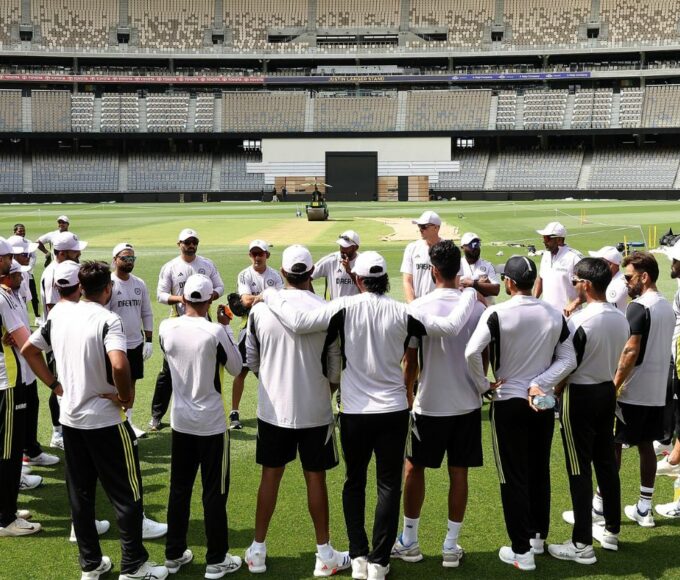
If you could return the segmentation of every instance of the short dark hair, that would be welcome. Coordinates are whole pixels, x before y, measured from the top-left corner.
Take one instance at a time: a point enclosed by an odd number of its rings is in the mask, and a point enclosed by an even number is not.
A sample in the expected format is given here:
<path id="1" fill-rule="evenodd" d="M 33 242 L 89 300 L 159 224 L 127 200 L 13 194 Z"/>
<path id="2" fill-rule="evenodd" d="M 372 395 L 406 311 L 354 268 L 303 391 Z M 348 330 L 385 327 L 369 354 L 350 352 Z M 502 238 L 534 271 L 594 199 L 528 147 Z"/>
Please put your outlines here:
<path id="1" fill-rule="evenodd" d="M 433 245 L 429 250 L 429 255 L 431 263 L 440 273 L 445 280 L 453 280 L 460 270 L 461 254 L 460 250 L 452 240 L 443 240 Z"/>
<path id="2" fill-rule="evenodd" d="M 77 284 L 76 285 L 68 287 L 63 287 L 57 286 L 57 290 L 59 294 L 59 296 L 63 298 L 64 297 L 72 295 L 79 287 L 81 285 Z"/>
<path id="3" fill-rule="evenodd" d="M 364 286 L 367 292 L 375 294 L 383 295 L 390 291 L 389 277 L 387 273 L 382 275 L 377 277 L 361 277 Z"/>
<path id="4" fill-rule="evenodd" d="M 86 261 L 81 264 L 80 270 L 78 275 L 83 292 L 87 296 L 97 296 L 104 290 L 111 281 L 111 273 L 109 265 L 101 261 Z"/>
<path id="5" fill-rule="evenodd" d="M 607 262 L 603 258 L 587 257 L 580 260 L 574 267 L 574 275 L 579 278 L 590 282 L 596 292 L 601 293 L 606 292 L 608 286 L 611 281 L 612 277 L 610 268 Z"/>
<path id="6" fill-rule="evenodd" d="M 654 255 L 649 252 L 640 251 L 636 251 L 623 258 L 622 265 L 624 268 L 630 264 L 638 272 L 646 272 L 650 277 L 653 283 L 656 283 L 659 275 L 659 267 Z"/>
<path id="7" fill-rule="evenodd" d="M 13 232 L 17 233 L 16 232 L 18 228 L 23 227 L 25 230 L 25 225 L 22 223 L 18 223 L 13 226 Z"/>
<path id="8" fill-rule="evenodd" d="M 306 271 L 307 266 L 301 263 L 295 264 L 292 267 L 293 272 L 289 272 L 283 271 L 283 275 L 288 283 L 296 288 L 303 285 L 310 280 L 312 274 L 312 270 Z"/>

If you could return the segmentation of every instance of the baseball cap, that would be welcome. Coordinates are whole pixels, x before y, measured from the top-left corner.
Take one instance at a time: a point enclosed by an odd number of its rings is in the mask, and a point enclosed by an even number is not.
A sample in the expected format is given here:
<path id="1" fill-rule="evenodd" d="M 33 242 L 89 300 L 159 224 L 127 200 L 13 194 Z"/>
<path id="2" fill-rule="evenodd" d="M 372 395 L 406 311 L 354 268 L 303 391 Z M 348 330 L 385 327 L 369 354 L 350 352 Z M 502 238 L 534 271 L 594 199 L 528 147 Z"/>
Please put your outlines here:
<path id="1" fill-rule="evenodd" d="M 63 251 L 83 251 L 87 246 L 89 242 L 80 241 L 75 233 L 69 232 L 62 232 L 55 236 L 53 246 L 54 250 Z"/>
<path id="2" fill-rule="evenodd" d="M 56 286 L 63 288 L 68 288 L 77 285 L 79 282 L 79 278 L 80 264 L 69 260 L 66 260 L 56 266 L 54 274 L 54 282 Z"/>
<path id="3" fill-rule="evenodd" d="M 672 260 L 676 260 L 680 261 L 680 242 L 676 242 L 673 246 L 671 246 L 667 253 L 668 257 Z"/>
<path id="4" fill-rule="evenodd" d="M 69 220 L 68 216 L 64 215 L 60 215 L 57 219 L 58 222 L 61 221 L 65 222 L 70 224 L 70 220 Z"/>
<path id="5" fill-rule="evenodd" d="M 213 285 L 211 279 L 202 274 L 192 274 L 187 280 L 183 289 L 183 295 L 186 300 L 190 302 L 205 302 L 211 299 L 213 292 Z"/>
<path id="6" fill-rule="evenodd" d="M 20 236 L 13 235 L 7 238 L 7 242 L 13 247 L 13 254 L 32 253 L 36 251 L 38 247 L 38 243 L 31 242 Z"/>
<path id="7" fill-rule="evenodd" d="M 31 270 L 30 266 L 23 266 L 16 261 L 17 260 L 12 260 L 10 269 L 9 274 L 11 274 L 21 272 L 27 272 Z"/>
<path id="8" fill-rule="evenodd" d="M 597 251 L 590 251 L 588 252 L 591 257 L 601 258 L 609 262 L 617 265 L 621 265 L 622 258 L 621 254 L 615 247 L 611 246 L 606 246 Z"/>
<path id="9" fill-rule="evenodd" d="M 549 222 L 543 230 L 536 230 L 537 233 L 541 235 L 546 236 L 562 238 L 566 237 L 567 231 L 565 227 L 559 222 Z"/>
<path id="10" fill-rule="evenodd" d="M 504 267 L 503 275 L 517 283 L 523 283 L 534 282 L 537 276 L 537 269 L 535 263 L 527 257 L 515 255 L 508 259 Z"/>
<path id="11" fill-rule="evenodd" d="M 178 237 L 178 241 L 181 242 L 185 241 L 190 238 L 194 238 L 199 241 L 199 236 L 195 230 L 189 228 L 185 228 L 180 232 Z"/>
<path id="12" fill-rule="evenodd" d="M 475 233 L 471 232 L 468 232 L 464 233 L 460 241 L 461 245 L 468 245 L 472 242 L 476 240 L 481 242 L 481 240 L 479 236 Z"/>
<path id="13" fill-rule="evenodd" d="M 422 225 L 432 224 L 433 225 L 441 225 L 441 219 L 438 214 L 433 211 L 428 210 L 422 213 L 418 219 L 412 221 L 413 224 Z"/>
<path id="14" fill-rule="evenodd" d="M 14 254 L 14 252 L 13 248 L 5 239 L 0 237 L 0 256 Z"/>
<path id="15" fill-rule="evenodd" d="M 269 252 L 269 247 L 268 243 L 263 240 L 254 240 L 250 242 L 249 247 L 249 251 L 255 248 L 259 248 L 265 252 Z"/>
<path id="16" fill-rule="evenodd" d="M 295 274 L 302 274 L 310 271 L 313 266 L 313 260 L 311 254 L 307 248 L 301 245 L 293 245 L 288 247 L 283 251 L 282 258 L 282 267 L 285 272 Z"/>
<path id="17" fill-rule="evenodd" d="M 341 234 L 336 241 L 337 244 L 344 248 L 352 246 L 360 246 L 360 238 L 358 233 L 352 230 L 347 230 Z"/>
<path id="18" fill-rule="evenodd" d="M 358 276 L 363 277 L 379 277 L 387 273 L 387 265 L 385 259 L 378 252 L 372 251 L 368 251 L 362 253 L 358 256 L 352 269 L 352 272 Z"/>
<path id="19" fill-rule="evenodd" d="M 134 249 L 132 245 L 128 243 L 118 243 L 114 248 L 112 252 L 112 257 L 116 257 L 122 252 L 126 250 L 130 250 L 134 251 Z"/>

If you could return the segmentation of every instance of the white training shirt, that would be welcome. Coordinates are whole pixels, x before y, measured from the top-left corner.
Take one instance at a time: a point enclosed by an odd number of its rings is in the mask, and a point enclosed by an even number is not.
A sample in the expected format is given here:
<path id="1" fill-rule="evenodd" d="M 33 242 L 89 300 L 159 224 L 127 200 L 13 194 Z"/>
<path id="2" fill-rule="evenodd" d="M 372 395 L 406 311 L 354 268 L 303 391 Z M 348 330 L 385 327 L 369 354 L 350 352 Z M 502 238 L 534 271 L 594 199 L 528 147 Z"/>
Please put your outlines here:
<path id="1" fill-rule="evenodd" d="M 58 291 L 54 284 L 54 271 L 57 265 L 58 265 L 55 259 L 43 270 L 40 283 L 41 293 L 41 300 L 43 311 L 43 318 L 45 318 L 48 312 L 47 304 L 55 305 L 60 299 Z"/>
<path id="2" fill-rule="evenodd" d="M 131 350 L 139 346 L 145 340 L 142 331 L 153 331 L 153 314 L 147 287 L 144 281 L 130 273 L 128 280 L 122 280 L 114 272 L 111 277 L 113 283 L 111 300 L 109 304 L 109 309 L 121 317 L 127 341 L 127 349 Z"/>
<path id="3" fill-rule="evenodd" d="M 327 332 L 297 335 L 285 327 L 264 303 L 258 303 L 252 309 L 249 317 L 246 342 L 247 366 L 259 376 L 257 415 L 262 421 L 281 427 L 298 429 L 323 426 L 332 423 L 333 417 L 330 399 L 330 382 L 339 384 L 341 362 L 339 345 L 337 339 L 327 344 Z M 325 300 L 309 291 L 290 288 L 282 291 L 295 309 L 310 310 L 325 304 Z"/>
<path id="4" fill-rule="evenodd" d="M 359 291 L 352 277 L 346 270 L 342 264 L 342 256 L 340 250 L 321 258 L 315 265 L 314 271 L 312 275 L 312 279 L 325 278 L 326 284 L 326 289 L 331 300 L 335 299 L 342 296 L 350 296 L 358 294 Z M 356 258 L 361 253 L 357 252 L 354 259 L 349 262 L 350 269 L 355 265 Z"/>
<path id="5" fill-rule="evenodd" d="M 30 329 L 30 322 L 27 308 L 30 301 L 30 292 L 28 300 L 22 293 L 21 295 L 21 289 L 19 292 L 13 291 L 13 295 L 18 302 L 20 303 L 21 307 L 19 311 L 23 324 L 27 330 Z M 18 352 L 18 357 L 21 369 L 21 380 L 26 385 L 30 385 L 36 380 L 36 376 L 33 372 L 30 366 L 24 357 Z M 26 275 L 29 273 L 22 273 Z"/>
<path id="6" fill-rule="evenodd" d="M 619 270 L 613 277 L 607 288 L 606 293 L 607 301 L 615 306 L 623 313 L 625 313 L 628 302 L 628 290 L 623 272 Z"/>
<path id="7" fill-rule="evenodd" d="M 50 232 L 48 232 L 40 236 L 37 240 L 37 242 L 41 243 L 45 246 L 48 246 L 52 247 L 54 242 L 55 237 L 62 233 L 59 229 L 57 229 Z"/>
<path id="8" fill-rule="evenodd" d="M 571 339 L 573 343 L 578 366 L 568 378 L 570 384 L 588 385 L 613 381 L 621 354 L 629 337 L 629 326 L 624 314 L 612 304 L 601 302 L 594 302 L 588 304 L 569 318 L 568 324 Z"/>
<path id="9" fill-rule="evenodd" d="M 582 255 L 565 244 L 559 247 L 557 253 L 553 256 L 549 251 L 545 251 L 542 255 L 539 272 L 539 276 L 542 280 L 542 299 L 553 307 L 562 312 L 567 305 L 576 298 L 578 294 L 571 281 L 574 266 L 582 259 Z"/>
<path id="10" fill-rule="evenodd" d="M 547 394 L 551 393 L 554 387 L 576 367 L 576 360 L 566 321 L 561 313 L 545 302 L 530 296 L 516 295 L 507 301 L 488 308 L 483 314 L 467 346 L 465 354 L 470 372 L 480 393 L 486 392 L 490 388 L 482 362 L 482 351 L 489 346 L 489 361 L 497 382 L 502 379 L 505 383 L 493 391 L 494 401 L 502 401 L 514 398 L 527 398 L 529 387 L 533 384 L 538 386 Z"/>
<path id="11" fill-rule="evenodd" d="M 431 264 L 429 254 L 430 247 L 425 240 L 420 240 L 409 243 L 405 249 L 403 259 L 400 270 L 401 274 L 411 274 L 413 277 L 413 286 L 416 298 L 426 295 L 434 289 L 435 285 L 431 275 Z"/>
<path id="12" fill-rule="evenodd" d="M 42 351 L 53 350 L 58 377 L 63 390 L 60 406 L 60 421 L 63 425 L 84 430 L 105 428 L 122 423 L 126 416 L 113 401 L 99 397 L 103 394 L 115 394 L 117 390 L 113 384 L 107 353 L 114 351 L 126 352 L 126 341 L 120 317 L 98 303 L 82 300 L 77 303 L 66 301 L 59 301 L 49 313 L 46 324 L 31 335 L 30 342 Z"/>
<path id="13" fill-rule="evenodd" d="M 159 340 L 171 373 L 173 395 L 171 410 L 171 426 L 173 430 L 190 435 L 207 436 L 220 434 L 226 432 L 226 414 L 222 397 L 223 368 L 235 377 L 241 370 L 243 363 L 240 353 L 234 343 L 230 328 L 203 318 L 183 315 L 179 317 L 173 317 L 162 321 L 159 328 Z"/>
<path id="14" fill-rule="evenodd" d="M 436 338 L 425 336 L 419 340 L 412 337 L 408 346 L 416 349 L 421 341 L 421 364 L 418 388 L 412 410 L 421 415 L 434 416 L 453 416 L 469 413 L 481 407 L 481 397 L 468 371 L 465 356 L 465 348 L 484 310 L 484 306 L 477 302 L 469 319 L 458 335 Z M 441 288 L 436 288 L 431 293 L 412 302 L 411 309 L 439 316 L 446 316 L 457 306 L 461 297 L 461 290 Z"/>
<path id="15" fill-rule="evenodd" d="M 239 273 L 237 280 L 237 291 L 239 295 L 258 295 L 268 288 L 273 288 L 278 290 L 283 288 L 283 281 L 280 273 L 268 266 L 263 273 L 256 272 L 252 265 Z"/>
<path id="16" fill-rule="evenodd" d="M 0 338 L 7 333 L 11 333 L 19 329 L 25 325 L 21 315 L 22 306 L 19 300 L 5 286 L 0 286 Z M 16 387 L 19 382 L 23 382 L 23 377 L 21 373 L 21 361 L 22 359 L 16 349 L 5 344 L 4 341 L 0 341 L 0 390 L 4 390 Z"/>
<path id="17" fill-rule="evenodd" d="M 186 262 L 180 255 L 168 262 L 162 267 L 159 276 L 157 291 L 157 298 L 159 303 L 168 304 L 168 299 L 170 295 L 181 296 L 184 285 L 189 276 L 196 274 L 203 274 L 210 278 L 212 282 L 214 291 L 220 297 L 224 291 L 224 284 L 212 260 L 196 255 L 191 262 Z M 173 310 L 176 315 L 180 315 L 184 314 L 184 307 L 181 303 L 172 305 Z"/>
<path id="18" fill-rule="evenodd" d="M 447 318 L 434 317 L 426 313 L 416 311 L 408 305 L 395 301 L 389 297 L 366 292 L 353 296 L 339 298 L 319 308 L 309 311 L 300 311 L 287 298 L 287 292 L 265 292 L 263 296 L 266 303 L 284 325 L 299 333 L 328 331 L 330 338 L 339 337 L 343 356 L 343 370 L 341 384 L 343 412 L 348 414 L 379 413 L 397 412 L 408 408 L 401 364 L 408 338 L 412 336 L 456 334 L 463 329 L 472 312 L 476 299 L 476 292 L 471 289 L 466 289 L 458 305 Z"/>
<path id="19" fill-rule="evenodd" d="M 461 267 L 458 275 L 463 279 L 478 280 L 482 277 L 487 276 L 489 283 L 500 285 L 500 279 L 495 270 L 494 266 L 489 262 L 480 258 L 473 264 L 468 263 L 464 256 L 461 257 Z M 494 304 L 496 297 L 494 296 L 485 296 L 485 299 L 488 305 Z"/>
<path id="20" fill-rule="evenodd" d="M 643 406 L 665 406 L 667 388 L 669 357 L 669 346 L 672 342 L 675 320 L 672 306 L 658 291 L 647 291 L 629 304 L 626 313 L 632 335 L 641 335 L 641 349 L 634 368 L 622 387 L 618 398 L 619 402 Z"/>

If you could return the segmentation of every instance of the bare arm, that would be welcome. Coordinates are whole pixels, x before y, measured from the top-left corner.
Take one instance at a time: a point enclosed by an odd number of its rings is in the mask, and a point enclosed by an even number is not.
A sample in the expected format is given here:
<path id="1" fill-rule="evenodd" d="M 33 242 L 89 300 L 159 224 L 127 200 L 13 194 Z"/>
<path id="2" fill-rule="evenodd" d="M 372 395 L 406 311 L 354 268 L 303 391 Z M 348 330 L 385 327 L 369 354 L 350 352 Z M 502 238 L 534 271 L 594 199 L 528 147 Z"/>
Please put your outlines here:
<path id="1" fill-rule="evenodd" d="M 403 359 L 404 361 L 403 373 L 405 386 L 407 391 L 407 397 L 409 409 L 411 409 L 413 405 L 414 395 L 414 385 L 419 373 L 418 355 L 417 357 L 418 349 L 416 348 L 408 348 Z"/>
<path id="2" fill-rule="evenodd" d="M 402 278 L 405 302 L 409 303 L 415 300 L 415 293 L 413 285 L 413 274 L 403 273 Z"/>
<path id="3" fill-rule="evenodd" d="M 21 354 L 25 359 L 36 376 L 46 385 L 52 385 L 57 380 L 53 373 L 49 370 L 41 350 L 30 342 L 27 341 L 21 349 Z M 63 395 L 63 390 L 59 384 L 54 390 L 57 395 Z"/>
<path id="4" fill-rule="evenodd" d="M 542 279 L 541 277 L 537 277 L 532 293 L 532 294 L 535 298 L 539 298 L 542 294 L 543 288 Z"/>
<path id="5" fill-rule="evenodd" d="M 614 379 L 614 384 L 618 393 L 632 371 L 634 367 L 640 352 L 642 335 L 637 334 L 635 335 L 631 335 L 625 345 L 619 360 L 619 362 Z"/>
<path id="6" fill-rule="evenodd" d="M 113 380 L 118 393 L 119 400 L 124 404 L 125 408 L 132 408 L 135 394 L 131 378 L 129 363 L 125 352 L 117 350 L 112 350 L 106 353 L 111 364 Z"/>

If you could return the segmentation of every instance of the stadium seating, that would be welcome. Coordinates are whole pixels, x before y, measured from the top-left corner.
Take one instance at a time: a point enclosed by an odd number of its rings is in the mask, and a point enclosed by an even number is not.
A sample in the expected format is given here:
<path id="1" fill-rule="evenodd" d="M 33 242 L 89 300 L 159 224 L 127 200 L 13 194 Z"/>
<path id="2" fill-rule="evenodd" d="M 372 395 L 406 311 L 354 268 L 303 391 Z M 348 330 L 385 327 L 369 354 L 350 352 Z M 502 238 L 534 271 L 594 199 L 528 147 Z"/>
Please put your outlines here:
<path id="1" fill-rule="evenodd" d="M 453 160 L 460 162 L 460 172 L 439 172 L 439 182 L 433 185 L 433 190 L 481 190 L 484 186 L 485 179 L 489 157 L 489 153 L 485 150 L 467 149 L 460 149 L 455 151 L 452 156 Z"/>
<path id="2" fill-rule="evenodd" d="M 608 149 L 596 150 L 593 155 L 590 189 L 654 189 L 671 188 L 677 175 L 680 158 L 680 150 L 658 148 L 650 149 L 634 149 Z"/>
<path id="3" fill-rule="evenodd" d="M 608 40 L 618 43 L 624 42 L 630 44 L 637 42 L 664 39 L 678 39 L 678 25 L 680 21 L 680 3 L 673 0 L 601 0 L 601 20 L 607 25 L 608 33 Z"/>
<path id="4" fill-rule="evenodd" d="M 99 192 L 119 191 L 118 165 L 118 158 L 117 154 L 77 153 L 72 152 L 64 153 L 41 153 L 35 152 L 33 156 L 32 171 L 33 191 L 37 193 Z"/>
<path id="5" fill-rule="evenodd" d="M 101 99 L 101 132 L 135 132 L 139 131 L 139 108 L 138 95 L 135 93 L 109 93 L 103 95 Z"/>
<path id="6" fill-rule="evenodd" d="M 254 174 L 247 173 L 246 166 L 247 162 L 256 163 L 260 163 L 262 160 L 260 156 L 235 153 L 225 153 L 222 157 L 222 169 L 220 183 L 220 191 L 256 192 L 263 191 L 265 186 L 264 181 L 264 174 L 260 173 Z"/>
<path id="7" fill-rule="evenodd" d="M 146 98 L 146 110 L 147 128 L 148 132 L 186 132 L 188 123 L 189 101 L 189 93 L 173 93 L 171 94 L 148 94 Z"/>
<path id="8" fill-rule="evenodd" d="M 641 126 L 643 102 L 644 98 L 644 93 L 643 89 L 637 88 L 622 88 L 620 94 L 619 119 L 619 124 L 621 128 L 635 128 Z"/>
<path id="9" fill-rule="evenodd" d="M 197 132 L 212 132 L 214 128 L 215 95 L 211 94 L 200 94 L 196 96 L 196 113 L 194 125 L 194 130 Z"/>
<path id="10" fill-rule="evenodd" d="M 71 125 L 71 91 L 32 91 L 31 105 L 32 119 L 32 130 L 35 132 L 70 132 L 72 128 Z"/>
<path id="11" fill-rule="evenodd" d="M 12 24 L 20 21 L 21 13 L 20 0 L 0 0 L 0 45 L 7 45 L 11 44 L 11 32 Z"/>
<path id="12" fill-rule="evenodd" d="M 7 193 L 21 193 L 23 188 L 22 154 L 10 153 L 2 153 L 0 156 L 0 192 Z"/>
<path id="13" fill-rule="evenodd" d="M 553 44 L 575 44 L 579 38 L 579 28 L 587 19 L 590 13 L 591 0 L 570 0 L 566 2 L 557 2 L 553 0 L 505 0 L 504 5 L 505 20 L 512 32 L 511 43 L 515 45 L 526 46 L 539 46 Z"/>
<path id="14" fill-rule="evenodd" d="M 201 154 L 176 154 L 132 153 L 128 159 L 128 191 L 148 192 L 209 191 L 212 168 L 212 156 Z"/>
<path id="15" fill-rule="evenodd" d="M 73 132 L 90 132 L 94 130 L 94 109 L 95 97 L 93 93 L 82 93 L 78 94 L 74 94 L 71 99 L 71 124 Z"/>
<path id="16" fill-rule="evenodd" d="M 0 90 L 0 132 L 22 131 L 22 94 L 20 90 Z"/>
<path id="17" fill-rule="evenodd" d="M 459 0 L 455 2 L 448 0 L 410 0 L 410 25 L 416 28 L 429 27 L 448 27 L 448 39 L 445 45 L 460 47 L 477 47 L 482 45 L 484 28 L 490 24 L 493 19 L 495 8 L 495 0 Z M 436 45 L 440 43 L 428 43 Z"/>
<path id="18" fill-rule="evenodd" d="M 518 97 L 516 91 L 500 91 L 498 97 L 496 124 L 496 128 L 500 130 L 514 130 L 516 126 L 517 116 L 517 101 Z"/>
<path id="19" fill-rule="evenodd" d="M 223 132 L 237 132 L 260 131 L 270 132 L 303 131 L 305 122 L 305 110 L 307 98 L 307 92 L 301 91 L 278 91 L 274 92 L 223 92 L 222 97 Z"/>
<path id="20" fill-rule="evenodd" d="M 564 90 L 530 90 L 525 92 L 523 102 L 524 106 L 523 117 L 523 125 L 525 129 L 563 129 L 568 92 Z"/>
<path id="21" fill-rule="evenodd" d="M 112 33 L 118 25 L 119 17 L 119 5 L 118 0 L 95 1 L 91 0 L 31 0 L 31 13 L 33 23 L 39 26 L 43 46 L 51 48 L 60 47 L 83 48 L 103 48 L 109 45 Z"/>
<path id="22" fill-rule="evenodd" d="M 584 90 L 580 89 L 575 93 L 574 108 L 571 121 L 571 129 L 607 128 L 611 126 L 611 120 L 613 93 L 612 89 Z"/>
<path id="23" fill-rule="evenodd" d="M 400 19 L 399 14 L 400 4 L 399 0 L 382 0 L 378 2 L 367 2 L 363 0 L 317 0 L 317 27 L 322 28 L 335 28 L 398 27 Z"/>
<path id="24" fill-rule="evenodd" d="M 643 115 L 642 116 L 642 127 L 680 127 L 680 85 L 660 85 L 658 86 L 648 86 L 645 91 Z"/>
<path id="25" fill-rule="evenodd" d="M 578 183 L 583 157 L 583 151 L 578 149 L 565 150 L 506 150 L 501 152 L 498 159 L 498 165 L 494 189 L 525 190 L 564 189 L 575 189 Z"/>
<path id="26" fill-rule="evenodd" d="M 199 49 L 205 46 L 206 31 L 213 28 L 215 2 L 211 0 L 131 0 L 129 4 L 131 25 L 137 31 L 140 47 L 146 48 L 163 49 L 181 48 L 190 49 Z"/>
<path id="27" fill-rule="evenodd" d="M 465 90 L 463 91 L 408 91 L 405 129 L 415 131 L 442 131 L 456 129 L 488 129 L 491 100 L 491 90 Z"/>
<path id="28" fill-rule="evenodd" d="M 314 131 L 354 131 L 358 132 L 381 131 L 394 131 L 396 127 L 397 103 L 396 93 L 392 96 L 355 97 L 351 96 L 324 96 L 318 95 L 314 100 Z"/>

